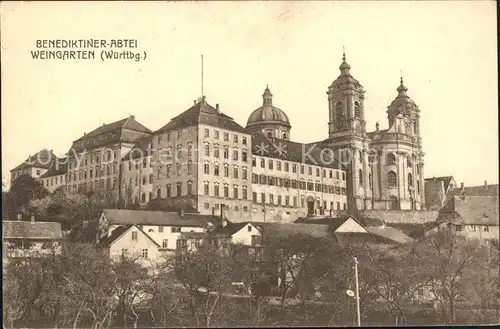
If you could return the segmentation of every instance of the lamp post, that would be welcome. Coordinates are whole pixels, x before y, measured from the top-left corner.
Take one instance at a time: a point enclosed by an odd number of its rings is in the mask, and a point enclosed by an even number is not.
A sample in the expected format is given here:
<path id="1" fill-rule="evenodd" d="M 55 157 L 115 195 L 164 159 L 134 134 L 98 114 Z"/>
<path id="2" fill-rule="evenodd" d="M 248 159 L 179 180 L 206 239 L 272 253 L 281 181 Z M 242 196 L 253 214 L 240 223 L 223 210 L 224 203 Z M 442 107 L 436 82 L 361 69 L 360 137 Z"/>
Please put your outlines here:
<path id="1" fill-rule="evenodd" d="M 360 306 L 359 293 L 359 289 L 358 270 L 358 261 L 356 257 L 354 257 L 355 278 L 356 298 L 357 318 L 357 323 L 358 327 L 361 327 Z"/>

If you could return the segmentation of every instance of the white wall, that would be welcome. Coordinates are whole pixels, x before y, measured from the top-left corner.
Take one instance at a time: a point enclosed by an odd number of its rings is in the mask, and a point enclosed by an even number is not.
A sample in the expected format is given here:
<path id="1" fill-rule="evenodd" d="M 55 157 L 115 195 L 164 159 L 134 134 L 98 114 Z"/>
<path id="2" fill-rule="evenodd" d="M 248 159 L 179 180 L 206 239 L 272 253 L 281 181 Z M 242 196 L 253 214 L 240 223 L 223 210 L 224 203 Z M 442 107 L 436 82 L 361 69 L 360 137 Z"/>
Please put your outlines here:
<path id="1" fill-rule="evenodd" d="M 241 244 L 251 246 L 252 244 L 252 235 L 254 235 L 261 236 L 261 232 L 254 226 L 251 224 L 247 224 L 247 225 L 232 235 L 232 243 L 235 244 Z M 251 227 L 251 231 L 248 231 L 248 227 Z"/>

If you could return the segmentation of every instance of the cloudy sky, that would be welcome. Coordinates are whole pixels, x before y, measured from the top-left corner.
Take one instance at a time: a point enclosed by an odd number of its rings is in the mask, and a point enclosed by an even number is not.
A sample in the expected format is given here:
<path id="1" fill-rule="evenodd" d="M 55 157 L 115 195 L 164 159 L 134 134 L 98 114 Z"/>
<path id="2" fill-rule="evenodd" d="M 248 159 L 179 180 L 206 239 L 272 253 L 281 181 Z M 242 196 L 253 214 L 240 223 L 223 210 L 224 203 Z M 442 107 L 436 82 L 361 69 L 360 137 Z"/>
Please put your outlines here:
<path id="1" fill-rule="evenodd" d="M 275 2 L 139 3 L 15 3 L 1 2 L 2 92 L 2 180 L 9 181 L 9 170 L 42 148 L 53 149 L 56 154 L 63 155 L 75 140 L 103 123 L 109 123 L 134 114 L 137 120 L 155 131 L 176 115 L 189 107 L 200 94 L 200 55 L 204 54 L 204 92 L 212 105 L 219 103 L 222 110 L 244 126 L 249 114 L 261 104 L 264 89 L 267 83 L 274 95 L 274 103 L 288 114 L 292 125 L 291 138 L 297 142 L 310 142 L 328 137 L 328 118 L 327 87 L 338 75 L 344 45 L 353 76 L 359 80 L 366 90 L 365 107 L 368 131 L 374 130 L 377 120 L 383 130 L 387 125 L 386 112 L 388 104 L 396 97 L 401 69 L 410 95 L 421 109 L 421 131 L 426 159 L 426 176 L 454 175 L 456 181 L 471 185 L 498 182 L 498 131 L 496 3 L 492 1 L 352 2 Z M 138 51 L 148 53 L 145 61 L 33 60 L 31 54 L 38 39 L 127 39 L 138 39 Z"/>

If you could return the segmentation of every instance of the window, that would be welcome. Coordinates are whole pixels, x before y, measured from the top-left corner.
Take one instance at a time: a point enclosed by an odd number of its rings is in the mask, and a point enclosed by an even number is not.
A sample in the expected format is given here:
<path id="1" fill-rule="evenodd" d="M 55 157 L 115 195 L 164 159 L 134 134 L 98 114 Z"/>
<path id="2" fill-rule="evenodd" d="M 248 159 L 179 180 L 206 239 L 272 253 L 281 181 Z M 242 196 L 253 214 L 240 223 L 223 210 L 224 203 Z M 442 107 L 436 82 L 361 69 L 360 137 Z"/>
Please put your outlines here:
<path id="1" fill-rule="evenodd" d="M 235 167 L 233 169 L 233 176 L 234 178 L 238 178 L 238 169 L 239 168 Z"/>
<path id="2" fill-rule="evenodd" d="M 265 193 L 261 193 L 261 203 L 265 203 L 266 197 L 265 198 Z"/>
<path id="3" fill-rule="evenodd" d="M 180 233 L 181 231 L 181 227 L 171 227 L 171 233 Z"/>
<path id="4" fill-rule="evenodd" d="M 393 153 L 390 153 L 386 155 L 386 165 L 394 165 L 396 161 L 396 159 Z"/>
<path id="5" fill-rule="evenodd" d="M 274 195 L 272 194 L 270 194 L 269 197 L 270 200 L 269 201 L 270 204 L 274 204 Z"/>
<path id="6" fill-rule="evenodd" d="M 242 199 L 247 200 L 248 197 L 247 192 L 247 187 L 245 186 L 243 186 L 242 193 Z"/>
<path id="7" fill-rule="evenodd" d="M 287 138 L 287 134 L 285 133 L 282 134 L 282 139 L 286 140 Z"/>
<path id="8" fill-rule="evenodd" d="M 204 147 L 204 153 L 206 157 L 209 157 L 210 155 L 210 148 L 208 144 L 205 144 Z"/>
<path id="9" fill-rule="evenodd" d="M 191 143 L 189 143 L 188 146 L 188 156 L 192 156 L 192 149 L 193 147 Z"/>
<path id="10" fill-rule="evenodd" d="M 160 165 L 157 170 L 157 179 L 160 179 L 161 175 L 161 171 L 162 169 Z"/>
<path id="11" fill-rule="evenodd" d="M 304 165 L 301 165 L 300 168 L 300 174 L 304 174 Z"/>
<path id="12" fill-rule="evenodd" d="M 220 131 L 216 130 L 214 132 L 214 137 L 215 139 L 219 139 L 219 132 Z"/>
<path id="13" fill-rule="evenodd" d="M 235 186 L 233 189 L 233 198 L 237 199 L 239 197 L 238 194 L 239 194 L 238 191 L 238 187 Z"/>
<path id="14" fill-rule="evenodd" d="M 363 172 L 360 168 L 358 171 L 359 183 L 359 185 L 362 186 L 363 184 Z"/>
<path id="15" fill-rule="evenodd" d="M 214 174 L 215 176 L 219 176 L 219 164 L 215 164 L 214 167 Z"/>
<path id="16" fill-rule="evenodd" d="M 256 203 L 257 201 L 257 193 L 255 192 L 253 192 L 252 195 L 253 202 Z"/>
<path id="17" fill-rule="evenodd" d="M 412 167 L 412 161 L 410 157 L 407 157 L 407 167 L 410 168 Z"/>
<path id="18" fill-rule="evenodd" d="M 166 177 L 169 178 L 171 177 L 171 165 L 167 165 L 166 168 Z"/>
<path id="19" fill-rule="evenodd" d="M 408 179 L 408 186 L 411 187 L 413 186 L 413 178 L 411 173 L 408 173 L 407 177 Z"/>
<path id="20" fill-rule="evenodd" d="M 193 182 L 189 181 L 187 183 L 187 191 L 188 195 L 192 195 L 192 183 Z"/>
<path id="21" fill-rule="evenodd" d="M 391 171 L 388 174 L 388 186 L 391 187 L 396 187 L 397 185 L 397 177 L 395 172 Z"/>
<path id="22" fill-rule="evenodd" d="M 161 197 L 161 187 L 158 187 L 157 190 L 157 194 L 156 195 L 157 199 L 160 199 Z"/>
<path id="23" fill-rule="evenodd" d="M 281 205 L 282 203 L 282 196 L 280 195 L 278 195 L 277 201 L 278 205 Z"/>
<path id="24" fill-rule="evenodd" d="M 475 233 L 476 229 L 476 226 L 475 225 L 471 225 L 472 232 L 473 230 Z"/>
<path id="25" fill-rule="evenodd" d="M 250 225 L 247 226 L 247 231 L 250 232 L 252 231 L 252 226 Z"/>
<path id="26" fill-rule="evenodd" d="M 246 137 L 242 137 L 242 144 L 245 145 L 247 144 L 247 141 Z"/>
<path id="27" fill-rule="evenodd" d="M 162 226 L 158 226 L 158 231 L 159 233 L 163 233 L 164 231 L 164 227 Z"/>
<path id="28" fill-rule="evenodd" d="M 182 136 L 182 130 L 179 130 L 177 134 L 177 138 L 180 139 Z"/>
<path id="29" fill-rule="evenodd" d="M 237 161 L 239 156 L 238 155 L 238 150 L 233 150 L 233 160 Z"/>
<path id="30" fill-rule="evenodd" d="M 181 196 L 182 186 L 180 182 L 178 182 L 176 186 L 176 196 Z"/>
<path id="31" fill-rule="evenodd" d="M 167 184 L 166 189 L 166 196 L 167 198 L 171 197 L 171 185 L 169 184 Z"/>
<path id="32" fill-rule="evenodd" d="M 224 133 L 224 141 L 229 141 L 229 134 L 228 133 Z"/>
<path id="33" fill-rule="evenodd" d="M 261 159 L 260 164 L 261 168 L 265 168 L 265 160 L 263 159 Z"/>
<path id="34" fill-rule="evenodd" d="M 246 151 L 242 151 L 242 160 L 243 162 L 247 162 L 248 160 L 247 152 Z"/>
<path id="35" fill-rule="evenodd" d="M 273 168 L 273 160 L 269 160 L 268 163 L 268 167 L 271 171 Z"/>
<path id="36" fill-rule="evenodd" d="M 229 177 L 229 169 L 227 164 L 224 164 L 224 177 Z"/>
<path id="37" fill-rule="evenodd" d="M 484 232 L 489 232 L 489 226 L 485 225 L 484 228 Z"/>
<path id="38" fill-rule="evenodd" d="M 284 170 L 285 172 L 289 172 L 289 163 L 285 162 L 284 165 Z"/>
<path id="39" fill-rule="evenodd" d="M 272 132 L 270 131 L 267 132 L 267 137 L 270 138 L 272 138 Z"/>
<path id="40" fill-rule="evenodd" d="M 153 180 L 153 174 L 150 174 L 149 177 L 149 184 L 151 184 Z"/>
<path id="41" fill-rule="evenodd" d="M 204 166 L 204 174 L 209 174 L 210 172 L 210 167 L 208 163 L 205 163 Z"/>
<path id="42" fill-rule="evenodd" d="M 343 106 L 342 102 L 337 102 L 335 106 L 335 114 L 337 119 L 341 119 L 343 116 Z"/>
<path id="43" fill-rule="evenodd" d="M 167 239 L 163 239 L 162 244 L 162 248 L 168 248 L 168 240 Z"/>
<path id="44" fill-rule="evenodd" d="M 141 256 L 143 258 L 147 258 L 148 256 L 148 249 L 142 249 Z"/>
<path id="45" fill-rule="evenodd" d="M 210 183 L 206 182 L 204 184 L 204 195 L 209 195 L 209 184 Z"/>
<path id="46" fill-rule="evenodd" d="M 227 159 L 229 158 L 229 151 L 228 147 L 224 147 L 223 156 L 226 160 Z"/>
<path id="47" fill-rule="evenodd" d="M 204 131 L 204 137 L 209 137 L 210 133 L 209 135 L 209 129 L 205 128 Z"/>
<path id="48" fill-rule="evenodd" d="M 248 180 L 248 175 L 247 168 L 243 167 L 245 168 L 242 168 L 242 178 L 246 180 L 247 178 Z"/>
<path id="49" fill-rule="evenodd" d="M 219 152 L 219 148 L 216 144 L 216 146 L 214 146 L 214 154 L 213 156 L 217 158 L 221 157 L 220 156 Z"/>
<path id="50" fill-rule="evenodd" d="M 312 175 L 312 167 L 309 166 L 308 169 L 308 174 L 311 175 Z"/>
<path id="51" fill-rule="evenodd" d="M 187 164 L 187 174 L 190 175 L 192 174 L 192 162 L 190 159 Z"/>
<path id="52" fill-rule="evenodd" d="M 281 161 L 277 161 L 277 170 L 280 171 L 281 171 L 282 166 L 281 165 Z"/>
<path id="53" fill-rule="evenodd" d="M 132 233 L 132 239 L 133 241 L 137 241 L 137 233 L 138 232 L 134 231 Z"/>
<path id="54" fill-rule="evenodd" d="M 354 104 L 355 112 L 355 118 L 360 118 L 361 116 L 360 103 L 356 101 Z"/>
<path id="55" fill-rule="evenodd" d="M 233 141 L 234 143 L 238 143 L 238 135 L 233 135 Z"/>
<path id="56" fill-rule="evenodd" d="M 204 208 L 207 209 L 209 209 L 210 208 L 210 204 L 207 202 L 204 203 Z"/>
<path id="57" fill-rule="evenodd" d="M 229 187 L 226 183 L 224 186 L 224 197 L 228 198 L 229 196 Z"/>

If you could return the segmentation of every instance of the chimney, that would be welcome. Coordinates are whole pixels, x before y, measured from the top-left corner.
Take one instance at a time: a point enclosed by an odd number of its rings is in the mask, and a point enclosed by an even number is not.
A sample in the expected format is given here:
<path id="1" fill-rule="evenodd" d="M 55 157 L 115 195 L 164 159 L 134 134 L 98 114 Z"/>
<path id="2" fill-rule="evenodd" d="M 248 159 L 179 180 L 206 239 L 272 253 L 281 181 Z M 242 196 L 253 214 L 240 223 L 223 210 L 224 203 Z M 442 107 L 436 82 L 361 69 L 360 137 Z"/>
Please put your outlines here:
<path id="1" fill-rule="evenodd" d="M 486 191 L 488 188 L 487 180 L 484 181 L 484 187 Z"/>
<path id="2" fill-rule="evenodd" d="M 461 182 L 461 191 L 464 192 L 464 184 L 465 183 Z"/>
<path id="3" fill-rule="evenodd" d="M 196 105 L 196 100 L 193 100 L 193 105 Z"/>
<path id="4" fill-rule="evenodd" d="M 218 114 L 220 112 L 219 108 L 219 104 L 216 104 L 216 110 Z"/>
<path id="5" fill-rule="evenodd" d="M 130 115 L 130 118 L 135 119 L 135 115 Z"/>
<path id="6" fill-rule="evenodd" d="M 33 213 L 31 216 L 31 223 L 34 223 L 35 221 L 35 216 Z"/>
<path id="7" fill-rule="evenodd" d="M 86 133 L 86 132 L 84 132 L 83 134 L 85 137 Z"/>
<path id="8" fill-rule="evenodd" d="M 465 200 L 465 191 L 464 184 L 462 181 L 461 186 L 461 198 L 464 202 Z"/>

